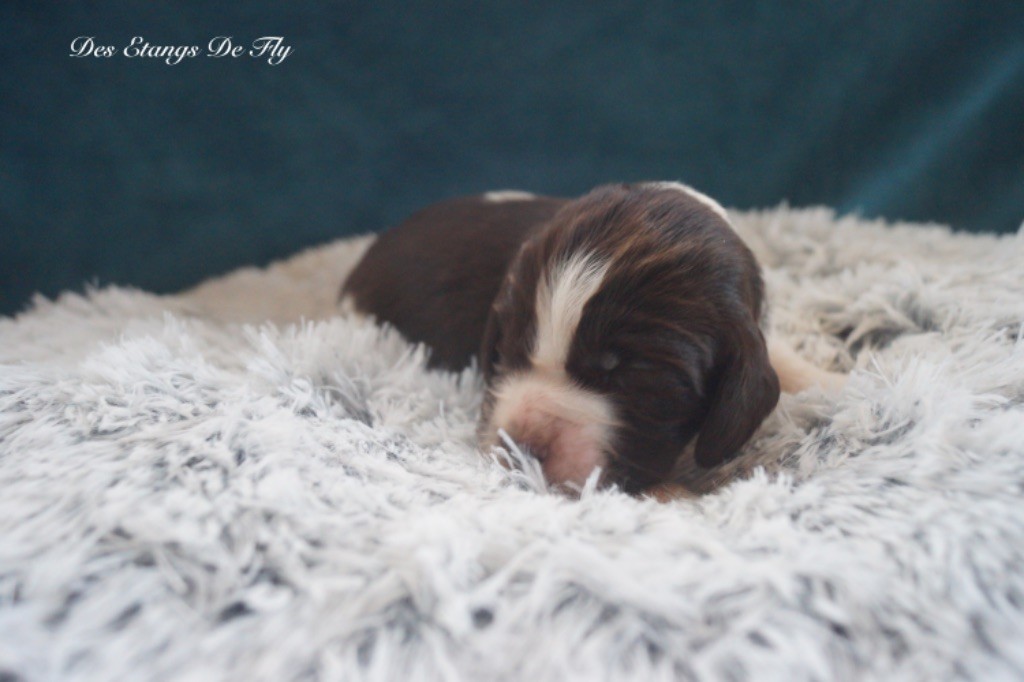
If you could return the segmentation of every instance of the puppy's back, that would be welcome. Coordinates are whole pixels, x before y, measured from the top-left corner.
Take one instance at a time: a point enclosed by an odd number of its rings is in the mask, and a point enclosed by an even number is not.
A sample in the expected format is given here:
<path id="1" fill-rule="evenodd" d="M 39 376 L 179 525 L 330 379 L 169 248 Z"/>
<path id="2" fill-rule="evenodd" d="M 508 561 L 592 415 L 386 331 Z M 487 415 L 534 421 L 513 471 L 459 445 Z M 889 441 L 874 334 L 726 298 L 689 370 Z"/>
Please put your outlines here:
<path id="1" fill-rule="evenodd" d="M 378 237 L 342 287 L 342 298 L 348 297 L 357 311 L 375 316 L 379 321 L 390 323 L 410 341 L 426 343 L 432 350 L 430 366 L 456 370 L 467 366 L 479 350 L 488 312 L 507 270 L 521 243 L 537 228 L 548 221 L 566 201 L 553 198 L 498 194 L 455 199 L 428 206 Z"/>

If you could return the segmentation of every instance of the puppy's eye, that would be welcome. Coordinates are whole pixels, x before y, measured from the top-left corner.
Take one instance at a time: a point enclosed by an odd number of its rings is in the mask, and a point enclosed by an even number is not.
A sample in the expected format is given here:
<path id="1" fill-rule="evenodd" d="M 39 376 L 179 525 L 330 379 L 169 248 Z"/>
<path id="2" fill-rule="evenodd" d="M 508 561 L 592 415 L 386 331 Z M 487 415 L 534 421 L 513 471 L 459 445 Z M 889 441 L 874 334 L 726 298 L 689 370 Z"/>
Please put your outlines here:
<path id="1" fill-rule="evenodd" d="M 621 361 L 619 355 L 613 352 L 609 351 L 601 354 L 598 360 L 598 367 L 603 371 L 610 372 L 619 367 Z"/>
<path id="2" fill-rule="evenodd" d="M 640 358 L 631 360 L 630 364 L 630 368 L 635 371 L 642 372 L 653 372 L 658 368 L 653 362 Z"/>

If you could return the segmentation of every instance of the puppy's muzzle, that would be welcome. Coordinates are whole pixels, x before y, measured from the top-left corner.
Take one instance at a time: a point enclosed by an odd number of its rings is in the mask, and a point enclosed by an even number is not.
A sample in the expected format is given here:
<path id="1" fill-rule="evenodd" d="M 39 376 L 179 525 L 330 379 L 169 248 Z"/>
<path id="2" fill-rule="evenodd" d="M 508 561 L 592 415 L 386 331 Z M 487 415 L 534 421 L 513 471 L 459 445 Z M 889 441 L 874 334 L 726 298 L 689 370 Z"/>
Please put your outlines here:
<path id="1" fill-rule="evenodd" d="M 556 376 L 544 376 L 533 372 L 503 381 L 496 391 L 488 432 L 492 439 L 499 429 L 504 429 L 516 443 L 539 461 L 547 482 L 554 484 L 571 483 L 582 486 L 597 467 L 606 468 L 613 425 L 610 408 L 605 398 L 583 390 Z"/>

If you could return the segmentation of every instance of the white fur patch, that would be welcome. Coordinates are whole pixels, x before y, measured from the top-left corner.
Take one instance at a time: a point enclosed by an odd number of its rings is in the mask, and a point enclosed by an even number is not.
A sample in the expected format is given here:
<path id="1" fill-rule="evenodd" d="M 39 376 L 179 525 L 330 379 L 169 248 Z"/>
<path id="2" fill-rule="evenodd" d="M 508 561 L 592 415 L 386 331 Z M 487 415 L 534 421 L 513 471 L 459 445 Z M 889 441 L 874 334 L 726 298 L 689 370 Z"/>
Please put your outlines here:
<path id="1" fill-rule="evenodd" d="M 540 460 L 547 480 L 553 484 L 572 483 L 582 485 L 597 467 L 606 467 L 608 449 L 615 419 L 611 405 L 604 397 L 574 385 L 565 372 L 565 362 L 585 304 L 600 287 L 608 268 L 608 263 L 586 253 L 575 255 L 557 264 L 541 276 L 536 295 L 536 335 L 531 352 L 532 367 L 529 371 L 503 378 L 494 389 L 495 403 L 491 416 L 489 434 L 492 440 L 499 429 L 504 429 L 516 441 Z"/>
<path id="2" fill-rule="evenodd" d="M 597 467 L 607 467 L 607 453 L 610 446 L 616 419 L 610 402 L 602 396 L 574 385 L 563 371 L 534 370 L 502 378 L 494 390 L 495 400 L 487 435 L 494 444 L 499 429 L 503 429 L 518 443 L 542 460 L 542 468 L 549 483 L 560 484 L 569 482 L 582 486 Z"/>
<path id="3" fill-rule="evenodd" d="M 577 254 L 557 264 L 542 276 L 537 288 L 536 305 L 537 333 L 532 351 L 532 359 L 535 366 L 551 369 L 561 369 L 564 365 L 570 345 L 575 334 L 584 306 L 599 288 L 610 265 L 591 254 Z"/>
<path id="4" fill-rule="evenodd" d="M 718 202 L 707 195 L 687 185 L 673 181 L 660 181 L 647 183 L 643 186 L 658 189 L 673 189 L 687 194 L 695 199 L 699 200 L 725 220 L 729 221 L 728 215 L 724 208 Z"/>
<path id="5" fill-rule="evenodd" d="M 496 203 L 511 201 L 522 201 L 534 199 L 536 195 L 529 192 L 517 190 L 499 190 L 495 191 L 490 191 L 483 194 L 483 199 L 486 201 Z"/>

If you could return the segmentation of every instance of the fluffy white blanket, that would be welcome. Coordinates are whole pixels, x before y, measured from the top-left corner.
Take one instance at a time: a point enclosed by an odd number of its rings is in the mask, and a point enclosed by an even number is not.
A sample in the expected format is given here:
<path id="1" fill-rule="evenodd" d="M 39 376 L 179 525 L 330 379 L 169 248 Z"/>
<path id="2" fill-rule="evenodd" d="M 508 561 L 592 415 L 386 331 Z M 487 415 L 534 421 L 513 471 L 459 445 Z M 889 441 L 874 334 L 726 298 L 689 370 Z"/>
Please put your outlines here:
<path id="1" fill-rule="evenodd" d="M 322 679 L 625 680 L 1020 679 L 1024 664 L 1024 238 L 956 235 L 943 228 L 836 219 L 830 211 L 782 209 L 734 216 L 765 267 L 776 330 L 810 360 L 853 372 L 843 393 L 787 395 L 750 445 L 744 477 L 705 497 L 666 504 L 588 490 L 578 502 L 546 493 L 531 475 L 509 472 L 475 449 L 472 436 L 480 388 L 477 376 L 427 372 L 422 351 L 364 321 L 337 317 L 333 304 L 341 278 L 368 242 L 364 239 L 333 243 L 263 270 L 246 269 L 172 298 L 115 288 L 35 302 L 33 309 L 0 327 L 0 680 Z"/>

